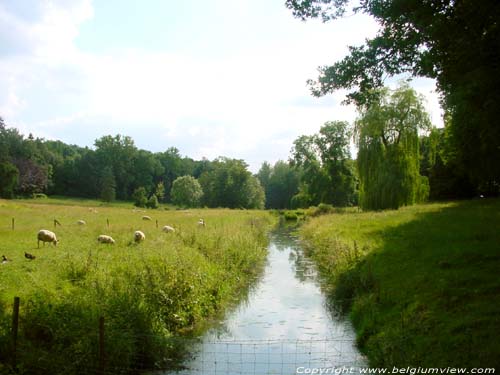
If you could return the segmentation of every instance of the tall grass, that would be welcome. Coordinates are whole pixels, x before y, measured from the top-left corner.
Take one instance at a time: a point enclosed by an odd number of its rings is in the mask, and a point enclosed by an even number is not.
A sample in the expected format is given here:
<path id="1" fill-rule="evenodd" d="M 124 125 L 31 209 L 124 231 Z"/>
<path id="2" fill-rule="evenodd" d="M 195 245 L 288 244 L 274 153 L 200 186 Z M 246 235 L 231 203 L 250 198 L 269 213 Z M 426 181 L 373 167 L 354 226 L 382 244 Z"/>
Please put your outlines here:
<path id="1" fill-rule="evenodd" d="M 372 366 L 473 367 L 500 367 L 500 281 L 498 274 L 500 267 L 500 199 L 488 199 L 464 202 L 420 205 L 389 211 L 327 215 L 310 220 L 300 231 L 327 281 L 330 295 L 338 309 L 348 313 L 355 327 L 360 348 L 367 354 Z"/>
<path id="2" fill-rule="evenodd" d="M 89 207 L 89 201 L 83 206 L 57 205 L 0 200 L 0 226 L 1 250 L 11 261 L 0 266 L 0 362 L 9 362 L 10 313 L 13 296 L 21 296 L 20 333 L 18 360 L 20 371 L 31 374 L 79 374 L 96 372 L 98 355 L 98 318 L 105 316 L 106 354 L 106 368 L 115 373 L 126 373 L 135 368 L 165 368 L 177 365 L 184 350 L 174 338 L 190 332 L 211 316 L 220 312 L 237 298 L 262 269 L 266 253 L 267 231 L 274 218 L 262 211 L 205 210 L 135 212 L 131 208 L 97 207 L 97 212 Z M 60 241 L 58 245 L 36 248 L 36 233 L 41 228 L 53 230 Z M 96 240 L 99 234 L 110 234 L 116 241 L 115 245 L 98 244 Z M 138 245 L 132 241 L 134 230 L 143 230 L 147 239 Z M 160 230 L 164 224 L 176 227 L 176 233 L 165 233 Z M 206 219 L 207 227 L 197 227 L 199 217 Z M 25 250 L 38 258 L 32 261 L 24 258 Z M 75 223 L 81 218 L 88 224 L 82 227 Z M 15 217 L 15 230 L 10 229 L 11 217 Z M 141 220 L 145 214 L 153 217 L 152 221 Z M 53 229 L 54 217 L 62 224 Z"/>

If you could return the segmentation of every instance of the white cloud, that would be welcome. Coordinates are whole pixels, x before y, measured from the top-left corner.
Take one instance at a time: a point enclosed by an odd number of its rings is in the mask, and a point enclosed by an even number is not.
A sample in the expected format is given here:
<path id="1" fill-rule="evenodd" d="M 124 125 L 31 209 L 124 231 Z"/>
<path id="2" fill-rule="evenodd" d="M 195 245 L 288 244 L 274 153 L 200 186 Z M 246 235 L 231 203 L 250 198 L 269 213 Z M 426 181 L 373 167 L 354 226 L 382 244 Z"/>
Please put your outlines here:
<path id="1" fill-rule="evenodd" d="M 246 159 L 255 172 L 264 158 L 272 162 L 287 157 L 293 141 L 298 135 L 315 133 L 323 123 L 329 120 L 351 120 L 356 116 L 353 107 L 339 106 L 345 93 L 339 92 L 322 99 L 312 98 L 305 83 L 307 79 L 317 77 L 317 65 L 329 64 L 343 56 L 347 51 L 346 44 L 360 44 L 366 36 L 374 34 L 377 25 L 365 16 L 355 17 L 328 25 L 317 22 L 300 23 L 283 7 L 284 18 L 276 21 L 276 27 L 284 30 L 256 30 L 262 33 L 270 32 L 268 37 L 246 46 L 244 42 L 223 54 L 207 56 L 164 50 L 133 49 L 111 50 L 101 53 L 80 51 L 74 43 L 82 24 L 92 19 L 94 11 L 90 0 L 48 1 L 40 3 L 29 16 L 23 17 L 15 2 L 0 8 L 1 32 L 8 32 L 7 39 L 20 48 L 10 48 L 0 62 L 0 85 L 6 89 L 0 95 L 0 110 L 9 125 L 21 126 L 33 133 L 70 142 L 85 142 L 89 146 L 94 139 L 106 134 L 131 134 L 139 147 L 159 151 L 171 146 L 178 147 L 182 153 L 195 158 L 225 156 Z M 246 2 L 246 12 L 233 11 L 233 23 L 241 22 L 245 14 L 251 14 L 252 2 Z M 228 1 L 218 0 L 221 13 Z M 429 92 L 430 84 L 419 87 Z"/>

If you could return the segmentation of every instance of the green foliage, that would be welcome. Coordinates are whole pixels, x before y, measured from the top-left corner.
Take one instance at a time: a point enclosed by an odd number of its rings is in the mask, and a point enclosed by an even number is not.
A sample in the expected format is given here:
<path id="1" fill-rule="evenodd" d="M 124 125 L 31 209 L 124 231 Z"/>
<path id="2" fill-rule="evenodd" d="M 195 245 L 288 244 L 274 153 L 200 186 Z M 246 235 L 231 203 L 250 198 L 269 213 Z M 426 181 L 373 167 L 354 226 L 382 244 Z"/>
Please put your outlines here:
<path id="1" fill-rule="evenodd" d="M 146 189 L 143 187 L 139 187 L 134 190 L 132 197 L 134 201 L 134 205 L 137 207 L 146 207 L 147 202 L 147 198 Z"/>
<path id="2" fill-rule="evenodd" d="M 308 216 L 310 216 L 314 217 L 329 214 L 334 212 L 335 210 L 333 206 L 329 204 L 322 203 L 317 206 L 318 207 L 313 206 L 309 207 L 309 208 L 306 212 Z"/>
<path id="3" fill-rule="evenodd" d="M 500 281 L 497 275 L 500 264 L 499 242 L 500 238 L 500 199 L 484 199 L 479 200 L 411 206 L 394 211 L 355 213 L 323 216 L 308 221 L 301 229 L 301 235 L 310 246 L 309 252 L 318 265 L 329 286 L 334 306 L 342 307 L 349 314 L 357 333 L 357 341 L 368 358 L 370 367 L 445 367 L 451 364 L 460 367 L 499 367 L 500 346 L 496 332 L 500 331 L 500 322 L 497 318 L 500 313 Z"/>
<path id="4" fill-rule="evenodd" d="M 420 160 L 418 130 L 430 130 L 430 120 L 422 105 L 422 99 L 408 85 L 404 84 L 391 93 L 386 89 L 382 90 L 379 95 L 380 100 L 362 111 L 356 123 L 356 134 L 359 151 L 357 160 L 360 180 L 360 205 L 365 209 L 374 209 L 397 208 L 404 205 L 410 205 L 426 199 L 428 195 L 428 185 L 419 174 L 419 164 Z"/>
<path id="5" fill-rule="evenodd" d="M 276 209 L 291 208 L 291 202 L 292 198 L 298 191 L 300 177 L 298 171 L 288 163 L 280 160 L 275 163 L 272 168 L 267 162 L 263 163 L 257 175 L 258 178 L 265 192 L 266 204 L 265 203 L 266 208 L 272 208 Z"/>
<path id="6" fill-rule="evenodd" d="M 116 193 L 115 189 L 116 185 L 115 178 L 111 167 L 107 167 L 102 171 L 101 182 L 101 199 L 106 202 L 110 202 L 114 201 L 116 197 Z"/>
<path id="7" fill-rule="evenodd" d="M 250 208 L 259 208 L 264 206 L 264 192 L 260 183 L 247 169 L 248 165 L 242 160 L 233 159 L 221 157 L 213 161 L 209 170 L 207 170 L 200 175 L 199 181 L 203 189 L 204 194 L 202 203 L 206 206 L 211 207 Z"/>
<path id="8" fill-rule="evenodd" d="M 157 185 L 155 190 L 155 194 L 158 199 L 158 201 L 162 202 L 164 200 L 165 194 L 165 189 L 164 185 L 162 181 L 160 181 Z"/>
<path id="9" fill-rule="evenodd" d="M 472 1 L 413 1 L 379 0 L 358 2 L 346 0 L 286 0 L 286 6 L 294 11 L 294 15 L 303 19 L 319 17 L 326 21 L 343 16 L 352 4 L 351 12 L 360 12 L 372 15 L 381 27 L 374 38 L 366 40 L 365 45 L 349 47 L 349 55 L 332 65 L 319 68 L 321 73 L 317 81 L 309 80 L 313 94 L 319 96 L 341 89 L 353 90 L 347 96 L 347 102 L 353 102 L 364 108 L 377 99 L 386 76 L 393 76 L 404 73 L 436 79 L 443 104 L 451 119 L 449 123 L 450 144 L 454 149 L 458 166 L 464 170 L 477 189 L 498 195 L 500 188 L 500 150 L 498 143 L 500 128 L 497 124 L 500 116 L 500 63 L 500 30 L 497 25 L 500 14 L 500 3 L 495 0 L 483 0 L 480 5 Z"/>
<path id="10" fill-rule="evenodd" d="M 203 191 L 199 182 L 194 177 L 190 176 L 183 176 L 177 178 L 173 183 L 171 193 L 172 202 L 177 205 L 182 206 L 193 207 L 198 206 L 203 195 Z"/>
<path id="11" fill-rule="evenodd" d="M 14 189 L 17 184 L 18 180 L 19 172 L 15 165 L 7 161 L 1 162 L 0 160 L 0 197 L 9 199 L 14 197 Z"/>
<path id="12" fill-rule="evenodd" d="M 292 197 L 291 202 L 291 207 L 294 208 L 306 208 L 312 205 L 312 199 L 310 195 L 302 191 Z"/>
<path id="13" fill-rule="evenodd" d="M 352 133 L 348 123 L 340 121 L 326 122 L 321 128 L 319 133 L 312 136 L 301 136 L 295 140 L 292 150 L 292 164 L 301 170 L 301 195 L 296 199 L 308 200 L 312 204 L 327 203 L 342 207 L 356 204 L 357 191 L 357 180 L 354 165 L 350 157 L 349 145 Z"/>
<path id="14" fill-rule="evenodd" d="M 150 198 L 148 200 L 146 204 L 146 207 L 153 209 L 157 209 L 159 206 L 158 200 L 155 194 L 152 194 Z"/>
<path id="15" fill-rule="evenodd" d="M 134 213 L 127 207 L 101 206 L 97 212 L 90 212 L 87 206 L 97 207 L 99 201 L 54 201 L 50 198 L 41 202 L 30 200 L 12 202 L 3 200 L 0 209 L 0 217 L 14 217 L 23 225 L 1 233 L 5 254 L 12 262 L 2 265 L 0 276 L 0 356 L 2 365 L 11 362 L 11 317 L 13 296 L 20 296 L 21 302 L 17 360 L 20 368 L 27 374 L 87 374 L 97 372 L 98 322 L 100 315 L 105 317 L 106 372 L 127 373 L 132 369 L 165 371 L 175 366 L 186 353 L 182 343 L 191 332 L 198 334 L 204 323 L 218 316 L 239 298 L 244 298 L 249 285 L 262 272 L 266 255 L 267 231 L 274 222 L 272 216 L 265 212 L 217 210 L 191 210 L 191 215 L 175 211 L 155 211 L 155 219 L 181 229 L 170 236 L 141 219 L 142 213 Z M 57 247 L 36 249 L 36 234 L 39 228 L 51 224 L 54 216 L 63 224 L 55 230 L 60 242 Z M 117 241 L 114 246 L 96 245 L 96 237 L 103 229 L 103 218 L 108 218 L 112 224 L 106 231 Z M 128 245 L 135 227 L 143 230 L 147 236 L 140 249 Z M 207 225 L 202 232 L 197 226 L 197 217 L 205 217 Z M 38 256 L 32 262 L 24 258 L 24 250 Z M 88 224 L 81 228 L 74 223 L 83 218 Z"/>

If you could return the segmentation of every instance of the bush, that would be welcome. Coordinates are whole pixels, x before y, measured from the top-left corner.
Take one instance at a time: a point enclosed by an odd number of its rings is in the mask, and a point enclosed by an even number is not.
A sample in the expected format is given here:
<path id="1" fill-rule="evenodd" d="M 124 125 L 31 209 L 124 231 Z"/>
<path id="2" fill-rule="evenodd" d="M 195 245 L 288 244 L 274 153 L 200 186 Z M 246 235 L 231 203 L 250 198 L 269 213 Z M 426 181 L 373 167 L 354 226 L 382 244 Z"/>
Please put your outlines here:
<path id="1" fill-rule="evenodd" d="M 333 206 L 329 204 L 322 203 L 317 206 L 318 207 L 312 206 L 307 210 L 307 215 L 315 217 L 318 216 L 327 214 L 332 213 L 334 212 L 334 208 Z"/>
<path id="2" fill-rule="evenodd" d="M 159 206 L 158 200 L 155 194 L 153 194 L 149 199 L 146 204 L 146 207 L 154 209 L 157 209 Z"/>
<path id="3" fill-rule="evenodd" d="M 42 193 L 33 193 L 31 197 L 33 198 L 31 199 L 46 199 L 48 198 L 46 194 Z"/>
<path id="4" fill-rule="evenodd" d="M 298 216 L 296 212 L 292 211 L 285 211 L 283 217 L 284 215 L 285 220 L 290 221 L 297 220 L 298 218 Z"/>
<path id="5" fill-rule="evenodd" d="M 140 187 L 136 189 L 135 189 L 133 194 L 132 197 L 134 201 L 134 205 L 138 207 L 145 207 L 148 202 L 146 196 L 146 191 L 144 187 Z"/>

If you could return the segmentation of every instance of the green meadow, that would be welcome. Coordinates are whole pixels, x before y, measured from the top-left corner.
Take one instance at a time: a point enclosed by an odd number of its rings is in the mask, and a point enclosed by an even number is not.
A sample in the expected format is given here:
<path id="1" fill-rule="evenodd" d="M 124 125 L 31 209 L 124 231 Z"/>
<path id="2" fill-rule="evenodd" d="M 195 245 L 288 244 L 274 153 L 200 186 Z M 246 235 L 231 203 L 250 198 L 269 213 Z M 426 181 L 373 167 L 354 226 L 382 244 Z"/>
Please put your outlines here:
<path id="1" fill-rule="evenodd" d="M 300 230 L 312 257 L 316 260 L 326 281 L 328 294 L 339 309 L 349 314 L 357 333 L 358 344 L 372 366 L 473 367 L 500 367 L 500 199 L 480 199 L 469 201 L 418 205 L 394 210 L 326 215 L 308 221 Z"/>
<path id="2" fill-rule="evenodd" d="M 207 321 L 241 298 L 262 269 L 266 255 L 267 233 L 275 221 L 271 215 L 264 211 L 218 209 L 137 211 L 130 205 L 100 206 L 98 202 L 61 199 L 37 200 L 0 200 L 0 256 L 5 255 L 9 261 L 0 265 L 0 372 L 7 371 L 12 360 L 11 341 L 12 307 L 14 297 L 19 296 L 21 301 L 17 361 L 19 372 L 28 374 L 71 374 L 94 373 L 98 367 L 98 323 L 101 316 L 105 318 L 105 368 L 112 373 L 129 373 L 131 369 L 174 368 L 184 351 L 175 338 L 192 335 Z M 59 241 L 57 247 L 50 244 L 37 248 L 37 231 L 47 229 L 55 232 Z M 111 235 L 116 241 L 115 245 L 97 244 L 99 234 Z M 143 231 L 147 237 L 143 243 L 134 243 L 132 234 L 137 230 Z M 165 233 L 161 229 L 165 224 L 175 228 L 175 233 Z M 196 225 L 200 217 L 206 221 L 206 227 Z M 37 257 L 33 260 L 25 259 L 25 251 Z M 151 216 L 151 221 L 142 220 L 144 215 Z M 77 220 L 84 220 L 87 225 L 78 225 Z M 54 218 L 61 224 L 54 228 Z"/>

